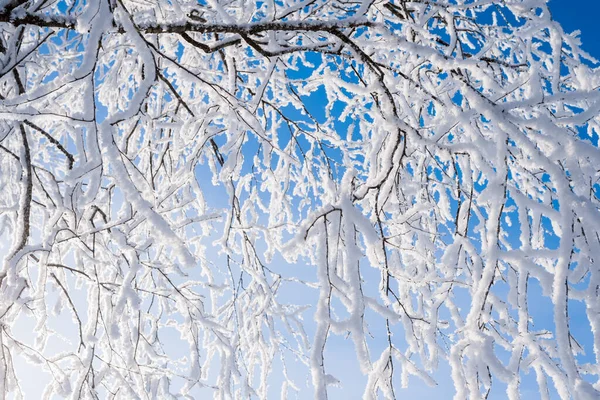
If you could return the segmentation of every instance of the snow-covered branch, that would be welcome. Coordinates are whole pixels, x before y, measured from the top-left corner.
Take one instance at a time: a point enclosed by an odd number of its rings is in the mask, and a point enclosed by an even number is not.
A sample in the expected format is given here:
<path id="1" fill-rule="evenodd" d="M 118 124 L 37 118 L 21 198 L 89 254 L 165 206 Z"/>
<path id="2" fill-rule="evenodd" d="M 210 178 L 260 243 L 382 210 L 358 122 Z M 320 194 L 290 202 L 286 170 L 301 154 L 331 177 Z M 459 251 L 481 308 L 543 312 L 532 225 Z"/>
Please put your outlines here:
<path id="1" fill-rule="evenodd" d="M 46 374 L 45 396 L 79 398 L 238 398 L 307 397 L 325 398 L 339 385 L 348 385 L 331 354 L 340 343 L 351 347 L 366 398 L 395 398 L 416 381 L 438 385 L 440 368 L 450 368 L 456 398 L 522 397 L 527 374 L 533 374 L 542 398 L 591 399 L 600 397 L 600 146 L 600 79 L 593 58 L 581 49 L 578 36 L 565 33 L 542 0 L 246 1 L 164 1 L 94 0 L 55 2 L 4 1 L 0 15 L 0 371 L 0 394 L 32 396 L 25 377 L 36 371 Z M 581 339 L 573 321 L 575 312 L 587 326 L 588 341 Z"/>

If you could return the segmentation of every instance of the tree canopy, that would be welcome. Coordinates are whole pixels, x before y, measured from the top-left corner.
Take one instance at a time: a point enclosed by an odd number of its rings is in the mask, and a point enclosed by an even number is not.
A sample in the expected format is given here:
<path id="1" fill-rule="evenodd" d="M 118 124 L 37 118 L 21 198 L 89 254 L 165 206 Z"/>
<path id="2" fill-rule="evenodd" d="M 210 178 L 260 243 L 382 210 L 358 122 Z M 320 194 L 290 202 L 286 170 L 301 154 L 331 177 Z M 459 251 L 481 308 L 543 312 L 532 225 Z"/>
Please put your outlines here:
<path id="1" fill-rule="evenodd" d="M 330 343 L 337 338 L 350 341 L 361 372 L 366 376 L 363 398 L 396 398 L 409 383 L 436 385 L 435 370 L 442 364 L 449 365 L 457 399 L 487 398 L 493 389 L 512 399 L 520 399 L 525 375 L 534 375 L 542 398 L 595 399 L 600 395 L 600 153 L 599 149 L 600 79 L 594 59 L 581 49 L 577 34 L 567 34 L 552 18 L 545 0 L 171 0 L 3 0 L 0 5 L 0 237 L 4 243 L 0 274 L 0 393 L 20 398 L 31 384 L 18 365 L 20 359 L 48 373 L 47 398 L 165 398 L 205 396 L 219 398 L 268 398 L 275 385 L 282 398 L 326 398 L 333 385 L 346 384 L 331 372 Z M 593 344 L 586 346 L 574 335 L 570 311 L 583 305 Z M 541 321 L 530 310 L 532 301 L 550 303 L 551 322 Z M 18 328 L 27 321 L 36 328 L 26 334 Z M 297 379 L 298 370 L 308 375 L 308 386 Z"/>

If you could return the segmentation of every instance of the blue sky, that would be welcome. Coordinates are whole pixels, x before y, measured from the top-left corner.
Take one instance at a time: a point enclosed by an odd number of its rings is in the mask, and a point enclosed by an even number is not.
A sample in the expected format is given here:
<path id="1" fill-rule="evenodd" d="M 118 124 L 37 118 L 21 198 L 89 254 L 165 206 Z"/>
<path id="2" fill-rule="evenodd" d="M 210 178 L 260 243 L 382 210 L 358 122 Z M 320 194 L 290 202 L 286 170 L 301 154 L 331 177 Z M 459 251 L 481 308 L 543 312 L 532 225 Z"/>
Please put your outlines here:
<path id="1" fill-rule="evenodd" d="M 549 4 L 554 19 L 560 22 L 566 32 L 581 31 L 581 37 L 584 49 L 597 58 L 600 58 L 600 43 L 599 39 L 600 31 L 598 27 L 598 15 L 600 15 L 600 1 L 596 0 L 551 0 Z"/>

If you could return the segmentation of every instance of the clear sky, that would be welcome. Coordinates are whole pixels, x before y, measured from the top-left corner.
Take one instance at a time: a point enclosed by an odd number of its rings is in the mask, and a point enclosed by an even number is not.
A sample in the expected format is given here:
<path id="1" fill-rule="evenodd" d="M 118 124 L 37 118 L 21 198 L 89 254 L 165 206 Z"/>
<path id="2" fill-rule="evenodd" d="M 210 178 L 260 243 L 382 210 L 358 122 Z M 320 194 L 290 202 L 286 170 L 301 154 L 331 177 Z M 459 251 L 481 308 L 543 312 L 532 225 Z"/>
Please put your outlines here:
<path id="1" fill-rule="evenodd" d="M 583 48 L 600 60 L 600 26 L 598 18 L 600 15 L 600 0 L 551 0 L 549 4 L 554 19 L 559 21 L 566 32 L 572 32 L 580 29 Z"/>

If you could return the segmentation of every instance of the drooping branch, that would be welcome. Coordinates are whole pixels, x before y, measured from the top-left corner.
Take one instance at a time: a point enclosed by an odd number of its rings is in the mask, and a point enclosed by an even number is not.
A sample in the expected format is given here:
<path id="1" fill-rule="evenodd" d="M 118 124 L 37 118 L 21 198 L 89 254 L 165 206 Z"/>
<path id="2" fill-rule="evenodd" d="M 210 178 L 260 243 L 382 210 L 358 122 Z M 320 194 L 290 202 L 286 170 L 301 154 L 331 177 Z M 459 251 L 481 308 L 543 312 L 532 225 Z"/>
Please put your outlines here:
<path id="1" fill-rule="evenodd" d="M 31 206 L 32 200 L 33 184 L 32 173 L 31 152 L 27 137 L 27 133 L 23 125 L 24 124 L 19 124 L 19 132 L 23 147 L 23 156 L 21 160 L 23 175 L 23 191 L 20 202 L 19 213 L 20 224 L 17 237 L 11 253 L 9 259 L 15 256 L 18 252 L 24 248 L 27 243 L 30 233 Z"/>

